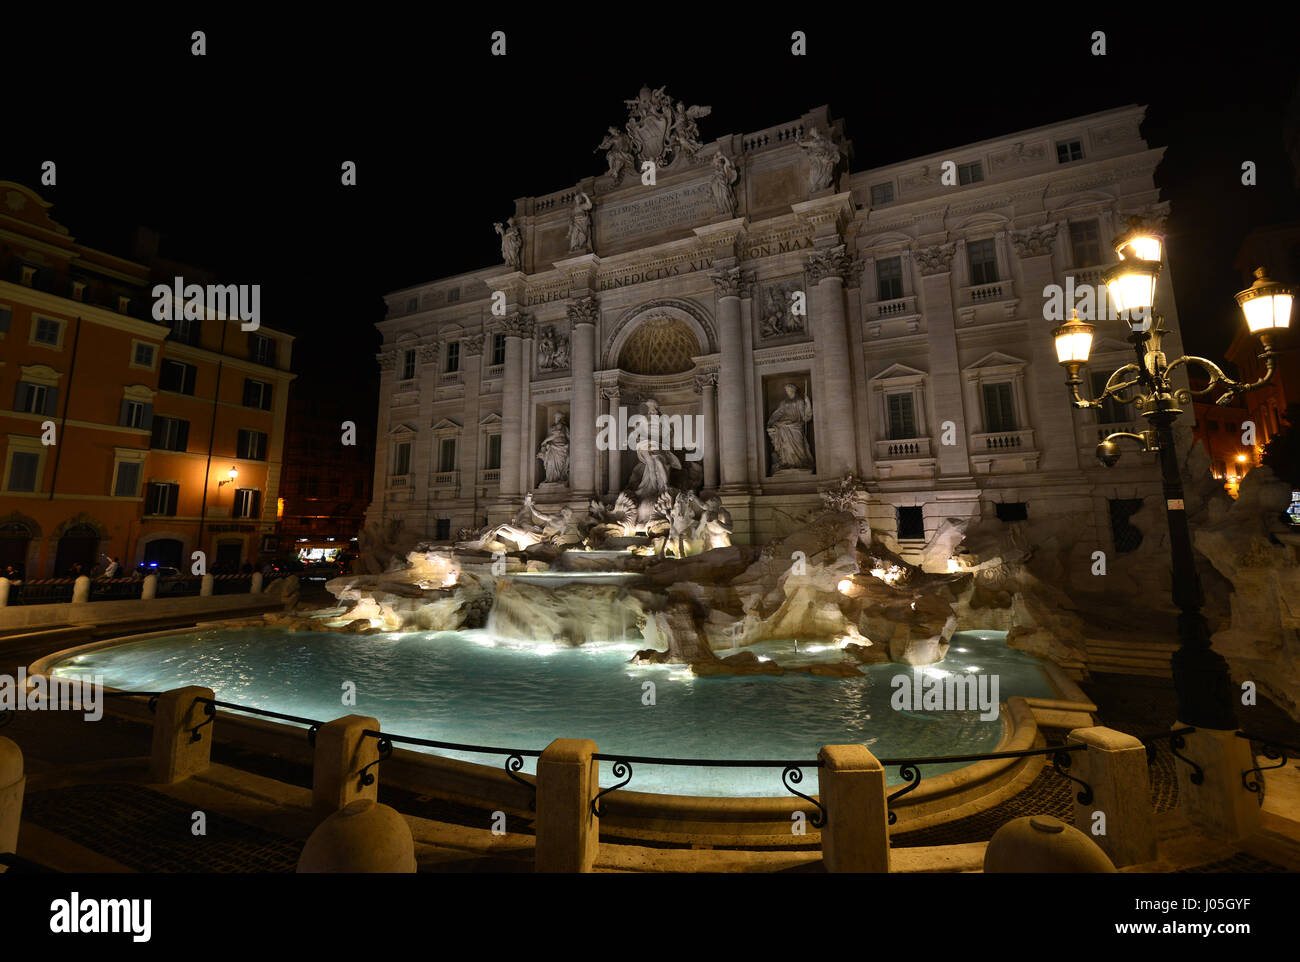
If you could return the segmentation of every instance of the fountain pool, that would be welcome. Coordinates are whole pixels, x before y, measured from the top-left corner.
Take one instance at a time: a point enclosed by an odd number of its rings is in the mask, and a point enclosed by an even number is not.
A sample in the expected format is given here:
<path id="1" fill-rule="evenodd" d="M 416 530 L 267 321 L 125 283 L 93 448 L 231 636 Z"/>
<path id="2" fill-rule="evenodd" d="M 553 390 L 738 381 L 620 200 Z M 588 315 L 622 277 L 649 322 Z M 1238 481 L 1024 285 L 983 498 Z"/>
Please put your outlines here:
<path id="1" fill-rule="evenodd" d="M 823 744 L 865 743 L 879 758 L 953 755 L 994 751 L 1003 733 L 1001 720 L 981 721 L 978 711 L 918 712 L 893 710 L 890 678 L 912 670 L 897 664 L 872 665 L 858 678 L 827 678 L 797 672 L 776 676 L 695 676 L 679 666 L 631 666 L 627 661 L 642 642 L 589 644 L 578 647 L 501 641 L 484 631 L 368 634 L 225 628 L 146 638 L 75 655 L 56 664 L 51 673 L 62 677 L 102 676 L 105 685 L 124 690 L 164 690 L 190 684 L 211 687 L 219 699 L 322 720 L 353 713 L 376 716 L 386 732 L 446 741 L 523 749 L 542 749 L 555 737 L 590 737 L 604 753 L 695 758 L 814 759 Z M 918 672 L 987 672 L 998 675 L 1001 701 L 1014 695 L 1057 697 L 1039 659 L 1007 648 L 1002 631 L 971 631 L 954 634 L 947 660 Z M 629 790 L 687 795 L 784 796 L 779 770 L 637 765 Z M 750 649 L 785 666 L 841 657 L 830 645 L 766 641 Z M 501 758 L 472 753 L 438 753 L 499 768 Z M 341 705 L 343 683 L 356 683 L 356 706 Z M 816 791 L 816 769 L 805 770 L 804 791 Z M 644 682 L 654 682 L 654 706 L 643 704 Z M 959 766 L 926 767 L 927 777 Z M 616 782 L 603 762 L 601 784 Z M 535 772 L 535 759 L 526 759 L 526 771 Z"/>

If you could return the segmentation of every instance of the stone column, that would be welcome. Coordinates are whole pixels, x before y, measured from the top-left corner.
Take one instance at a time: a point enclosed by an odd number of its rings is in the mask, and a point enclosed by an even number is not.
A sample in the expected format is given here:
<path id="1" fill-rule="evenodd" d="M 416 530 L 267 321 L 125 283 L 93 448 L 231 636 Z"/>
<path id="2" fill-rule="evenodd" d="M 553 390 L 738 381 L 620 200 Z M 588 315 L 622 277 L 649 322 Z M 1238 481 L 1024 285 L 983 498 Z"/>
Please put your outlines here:
<path id="1" fill-rule="evenodd" d="M 519 440 L 518 465 L 518 490 L 523 493 L 535 488 L 538 468 L 536 453 L 537 434 L 535 428 L 536 413 L 531 400 L 531 379 L 535 361 L 533 337 L 535 326 L 535 321 L 529 327 L 521 342 L 521 369 L 522 383 L 519 396 L 519 413 L 521 428 Z"/>
<path id="2" fill-rule="evenodd" d="M 396 351 L 390 348 L 374 355 L 380 370 L 379 396 L 380 400 L 376 427 L 372 499 L 366 513 L 366 524 L 382 524 L 387 515 L 388 482 L 392 456 L 389 445 L 391 400 L 396 362 Z"/>
<path id="3" fill-rule="evenodd" d="M 721 486 L 733 490 L 745 486 L 747 478 L 746 418 L 744 357 L 742 343 L 740 300 L 741 272 L 739 268 L 725 267 L 710 274 L 715 286 L 720 347 L 720 367 L 718 376 L 720 412 L 719 426 Z"/>
<path id="4" fill-rule="evenodd" d="M 567 309 L 571 325 L 572 360 L 571 379 L 570 446 L 570 490 L 573 497 L 588 500 L 595 492 L 596 420 L 594 370 L 595 354 L 595 322 L 598 310 L 596 299 L 590 295 L 570 302 Z"/>
<path id="5" fill-rule="evenodd" d="M 517 500 L 520 493 L 520 466 L 522 391 L 523 385 L 523 336 L 531 337 L 533 320 L 517 312 L 504 317 L 502 324 L 506 342 L 502 411 L 501 469 L 499 479 L 499 487 L 502 498 L 506 500 Z"/>
<path id="6" fill-rule="evenodd" d="M 834 477 L 856 472 L 856 441 L 854 428 L 852 367 L 844 304 L 844 279 L 855 267 L 854 258 L 843 244 L 809 254 L 807 275 L 816 288 L 813 331 L 817 355 L 821 362 L 822 374 L 819 396 L 813 400 L 814 405 L 837 405 L 835 411 L 825 407 L 820 422 L 826 429 L 826 437 L 818 439 L 817 473 Z"/>
<path id="7" fill-rule="evenodd" d="M 616 497 L 622 486 L 621 469 L 621 460 L 622 452 L 616 439 L 616 443 L 612 444 L 607 453 L 608 461 L 607 496 Z M 608 414 L 617 428 L 619 418 L 619 408 L 621 404 L 619 384 L 615 384 L 602 390 L 602 397 L 608 401 Z"/>
<path id="8" fill-rule="evenodd" d="M 462 432 L 458 445 L 456 468 L 458 472 L 458 496 L 462 499 L 473 499 L 478 484 L 479 400 L 481 377 L 482 355 L 485 335 L 481 333 L 462 338 L 462 352 L 464 399 Z M 480 518 L 474 517 L 467 526 L 474 528 L 478 526 Z"/>
<path id="9" fill-rule="evenodd" d="M 708 372 L 695 378 L 695 392 L 702 395 L 702 410 L 701 414 L 702 426 L 699 440 L 703 461 L 705 489 L 712 491 L 717 488 L 719 478 L 715 413 L 715 390 L 718 378 L 716 372 Z"/>
<path id="10" fill-rule="evenodd" d="M 1066 401 L 1051 332 L 1061 321 L 1046 321 L 1043 316 L 1043 292 L 1046 286 L 1059 283 L 1054 271 L 1052 252 L 1058 229 L 1056 223 L 1026 230 L 1011 232 L 1011 239 L 1020 260 L 1024 289 L 1020 294 L 1028 306 L 1030 373 L 1027 388 L 1023 396 L 1028 403 L 1029 416 L 1022 426 L 1034 428 L 1034 443 L 1041 456 L 1038 468 L 1042 471 L 1069 471 L 1076 474 L 1079 469 L 1079 443 L 1074 410 Z M 1065 317 L 1070 317 L 1067 306 Z"/>
<path id="11" fill-rule="evenodd" d="M 917 249 L 916 256 L 922 277 L 922 303 L 929 335 L 934 422 L 930 428 L 933 437 L 938 476 L 969 478 L 971 473 L 968 439 L 972 429 L 966 420 L 952 300 L 951 265 L 956 249 L 954 243 Z M 955 424 L 954 445 L 942 444 L 945 420 Z"/>

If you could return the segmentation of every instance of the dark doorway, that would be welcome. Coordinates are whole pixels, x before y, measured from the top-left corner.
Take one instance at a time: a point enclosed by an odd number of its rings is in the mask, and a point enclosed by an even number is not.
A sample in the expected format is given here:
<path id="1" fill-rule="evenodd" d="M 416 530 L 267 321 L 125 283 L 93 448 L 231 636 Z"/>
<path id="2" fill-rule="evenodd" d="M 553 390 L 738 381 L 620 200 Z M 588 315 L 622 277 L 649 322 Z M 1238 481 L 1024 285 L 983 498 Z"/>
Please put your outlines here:
<path id="1" fill-rule="evenodd" d="M 11 565 L 17 570 L 19 579 L 24 577 L 27 555 L 32 536 L 32 532 L 27 525 L 21 522 L 10 522 L 0 526 L 0 576 Z"/>
<path id="2" fill-rule="evenodd" d="M 217 548 L 216 570 L 221 573 L 234 573 L 238 571 L 241 562 L 242 542 L 238 541 L 223 541 L 218 543 Z"/>
<path id="3" fill-rule="evenodd" d="M 175 539 L 158 539 L 148 543 L 145 548 L 145 561 L 147 566 L 155 564 L 160 567 L 172 567 L 184 573 L 181 566 L 182 550 L 182 543 Z"/>
<path id="4" fill-rule="evenodd" d="M 70 527 L 58 541 L 54 571 L 54 577 L 63 577 L 69 574 L 74 565 L 81 564 L 81 573 L 88 574 L 95 563 L 100 541 L 98 533 L 92 526 L 85 524 Z"/>
<path id="5" fill-rule="evenodd" d="M 441 541 L 450 539 L 450 519 L 437 519 L 436 523 L 435 540 Z"/>
<path id="6" fill-rule="evenodd" d="M 923 513 L 923 508 L 919 506 L 898 507 L 898 540 L 925 540 L 925 531 Z"/>

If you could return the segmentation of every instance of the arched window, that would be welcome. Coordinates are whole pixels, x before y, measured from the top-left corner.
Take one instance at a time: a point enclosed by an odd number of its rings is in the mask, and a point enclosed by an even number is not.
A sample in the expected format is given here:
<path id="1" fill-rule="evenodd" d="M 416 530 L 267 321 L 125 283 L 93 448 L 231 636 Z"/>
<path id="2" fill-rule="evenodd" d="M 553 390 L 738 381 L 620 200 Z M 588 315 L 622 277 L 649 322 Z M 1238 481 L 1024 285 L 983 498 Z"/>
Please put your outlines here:
<path id="1" fill-rule="evenodd" d="M 97 559 L 100 537 L 95 528 L 88 524 L 78 524 L 70 527 L 64 532 L 58 543 L 54 572 L 54 577 L 63 577 L 72 573 L 75 565 L 81 565 L 80 573 L 89 574 Z"/>
<path id="2" fill-rule="evenodd" d="M 19 579 L 26 577 L 25 569 L 29 546 L 34 535 L 30 527 L 25 522 L 11 521 L 0 525 L 0 577 L 11 565 L 15 570 Z"/>

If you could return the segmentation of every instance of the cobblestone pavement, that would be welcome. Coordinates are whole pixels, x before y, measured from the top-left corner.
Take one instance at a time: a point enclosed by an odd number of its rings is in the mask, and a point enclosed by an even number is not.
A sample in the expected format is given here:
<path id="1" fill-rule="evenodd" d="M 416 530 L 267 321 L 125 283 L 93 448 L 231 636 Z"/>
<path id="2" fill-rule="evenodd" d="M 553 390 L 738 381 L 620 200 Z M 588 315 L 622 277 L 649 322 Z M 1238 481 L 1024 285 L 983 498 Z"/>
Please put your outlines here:
<path id="1" fill-rule="evenodd" d="M 30 793 L 24 800 L 23 818 L 132 869 L 143 872 L 262 873 L 294 872 L 303 842 L 289 839 L 213 812 L 206 812 L 206 835 L 196 836 L 191 833 L 193 807 L 145 787 L 124 783 L 73 786 Z"/>

